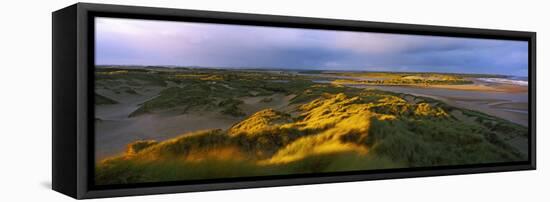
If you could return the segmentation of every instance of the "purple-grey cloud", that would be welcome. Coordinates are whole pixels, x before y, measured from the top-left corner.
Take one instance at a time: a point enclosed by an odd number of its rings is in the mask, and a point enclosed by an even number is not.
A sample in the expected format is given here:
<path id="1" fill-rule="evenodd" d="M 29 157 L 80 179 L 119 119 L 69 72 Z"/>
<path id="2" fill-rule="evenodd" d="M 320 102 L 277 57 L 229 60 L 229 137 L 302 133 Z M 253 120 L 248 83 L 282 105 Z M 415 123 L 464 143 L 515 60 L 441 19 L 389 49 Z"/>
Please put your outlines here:
<path id="1" fill-rule="evenodd" d="M 96 18 L 96 64 L 141 65 L 167 65 L 223 67 L 327 69 L 339 70 L 411 71 L 459 72 L 476 73 L 490 73 L 526 76 L 527 72 L 527 43 L 520 41 L 497 40 L 411 35 L 356 32 L 270 27 L 162 21 L 107 18 Z"/>

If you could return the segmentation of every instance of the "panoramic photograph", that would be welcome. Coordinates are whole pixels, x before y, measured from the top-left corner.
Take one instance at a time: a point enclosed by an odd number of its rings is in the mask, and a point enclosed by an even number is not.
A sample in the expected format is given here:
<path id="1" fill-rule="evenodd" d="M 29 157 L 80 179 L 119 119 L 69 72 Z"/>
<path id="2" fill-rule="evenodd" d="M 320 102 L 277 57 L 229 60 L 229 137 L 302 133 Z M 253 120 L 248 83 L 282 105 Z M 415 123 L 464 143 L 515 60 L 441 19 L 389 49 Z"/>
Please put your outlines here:
<path id="1" fill-rule="evenodd" d="M 95 17 L 95 163 L 94 180 L 96 185 L 109 185 L 201 180 L 357 171 L 386 170 L 400 168 L 428 168 L 528 161 L 529 156 L 528 131 L 529 114 L 528 73 L 528 42 L 522 41 L 311 29 Z"/>

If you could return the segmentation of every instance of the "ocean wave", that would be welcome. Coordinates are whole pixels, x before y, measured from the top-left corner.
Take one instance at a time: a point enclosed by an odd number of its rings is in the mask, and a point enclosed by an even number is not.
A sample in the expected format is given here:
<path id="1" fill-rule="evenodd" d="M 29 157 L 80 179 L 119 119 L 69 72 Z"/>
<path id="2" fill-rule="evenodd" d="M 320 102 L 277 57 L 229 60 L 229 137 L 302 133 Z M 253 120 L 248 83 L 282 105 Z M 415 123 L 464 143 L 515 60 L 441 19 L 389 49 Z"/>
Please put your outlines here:
<path id="1" fill-rule="evenodd" d="M 478 78 L 478 80 L 491 83 L 509 84 L 523 86 L 528 86 L 528 81 L 521 80 L 517 80 L 504 78 Z"/>

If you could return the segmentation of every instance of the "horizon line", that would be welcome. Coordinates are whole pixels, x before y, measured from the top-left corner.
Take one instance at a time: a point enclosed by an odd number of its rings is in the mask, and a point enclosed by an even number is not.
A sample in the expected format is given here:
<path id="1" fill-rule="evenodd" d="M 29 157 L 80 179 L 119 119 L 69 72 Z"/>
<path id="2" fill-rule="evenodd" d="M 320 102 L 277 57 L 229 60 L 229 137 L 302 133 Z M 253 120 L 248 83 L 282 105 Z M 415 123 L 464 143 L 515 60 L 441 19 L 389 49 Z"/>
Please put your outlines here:
<path id="1" fill-rule="evenodd" d="M 529 77 L 529 75 L 509 75 L 494 73 L 483 73 L 461 72 L 449 72 L 427 71 L 401 71 L 379 70 L 367 70 L 345 69 L 311 69 L 293 68 L 271 67 L 237 67 L 233 66 L 221 67 L 206 66 L 192 65 L 146 65 L 124 64 L 125 65 L 119 64 L 99 64 L 101 65 L 95 64 L 96 67 L 104 66 L 123 67 L 151 67 L 174 68 L 181 68 L 204 69 L 220 69 L 249 70 L 289 70 L 312 71 L 333 71 L 362 72 L 382 72 L 405 73 L 433 73 L 456 74 L 462 74 L 485 75 L 510 76 Z"/>

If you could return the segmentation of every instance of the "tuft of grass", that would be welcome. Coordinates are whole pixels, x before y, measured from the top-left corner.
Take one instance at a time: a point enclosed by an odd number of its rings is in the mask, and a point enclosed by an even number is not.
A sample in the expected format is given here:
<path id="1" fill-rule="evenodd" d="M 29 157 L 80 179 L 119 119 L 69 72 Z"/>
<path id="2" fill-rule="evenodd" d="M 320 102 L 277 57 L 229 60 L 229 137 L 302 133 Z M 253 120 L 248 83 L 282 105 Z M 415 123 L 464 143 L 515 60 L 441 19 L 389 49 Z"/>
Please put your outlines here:
<path id="1" fill-rule="evenodd" d="M 127 145 L 126 154 L 127 155 L 134 155 L 143 150 L 149 147 L 157 144 L 158 142 L 154 140 L 138 140 L 140 141 L 136 141 Z"/>

